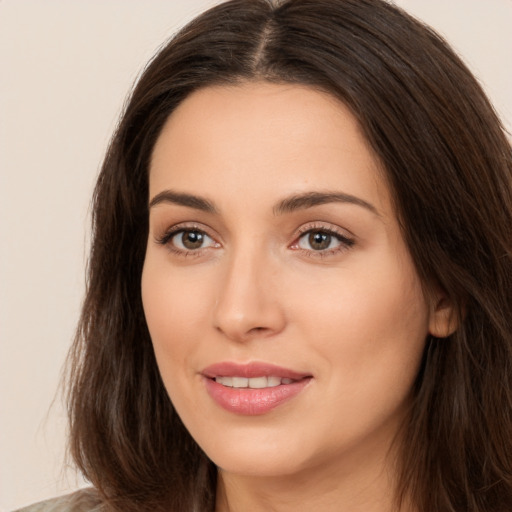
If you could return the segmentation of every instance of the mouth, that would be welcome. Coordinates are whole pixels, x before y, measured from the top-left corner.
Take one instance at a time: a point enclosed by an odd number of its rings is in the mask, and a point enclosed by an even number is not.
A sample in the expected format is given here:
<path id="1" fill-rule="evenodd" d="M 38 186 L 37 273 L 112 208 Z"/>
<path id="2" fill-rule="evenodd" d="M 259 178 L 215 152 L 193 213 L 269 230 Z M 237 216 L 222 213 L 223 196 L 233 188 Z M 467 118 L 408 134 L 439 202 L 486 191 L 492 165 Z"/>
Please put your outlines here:
<path id="1" fill-rule="evenodd" d="M 241 385 L 236 384 L 236 387 L 249 387 L 249 380 L 254 382 L 256 386 L 260 383 L 264 383 L 266 387 L 271 387 L 283 384 L 289 384 L 293 381 L 297 381 L 312 376 L 311 374 L 297 371 L 287 368 L 268 363 L 260 362 L 241 363 L 229 362 L 220 362 L 206 367 L 201 373 L 206 377 L 212 379 L 235 379 L 235 381 L 231 380 L 231 382 L 239 382 Z M 232 387 L 230 381 L 226 380 L 223 384 Z M 262 378 L 267 378 L 265 383 Z"/>
<path id="2" fill-rule="evenodd" d="M 242 389 L 260 389 L 276 387 L 276 386 L 292 384 L 295 380 L 288 378 L 283 378 L 276 376 L 270 376 L 268 377 L 264 376 L 248 378 L 237 376 L 215 376 L 214 381 L 226 387 Z"/>
<path id="3" fill-rule="evenodd" d="M 204 379 L 206 390 L 215 403 L 230 412 L 242 415 L 260 415 L 266 413 L 300 394 L 313 378 L 312 375 L 298 372 L 266 363 L 256 363 L 242 364 L 225 362 L 212 365 L 201 372 Z"/>

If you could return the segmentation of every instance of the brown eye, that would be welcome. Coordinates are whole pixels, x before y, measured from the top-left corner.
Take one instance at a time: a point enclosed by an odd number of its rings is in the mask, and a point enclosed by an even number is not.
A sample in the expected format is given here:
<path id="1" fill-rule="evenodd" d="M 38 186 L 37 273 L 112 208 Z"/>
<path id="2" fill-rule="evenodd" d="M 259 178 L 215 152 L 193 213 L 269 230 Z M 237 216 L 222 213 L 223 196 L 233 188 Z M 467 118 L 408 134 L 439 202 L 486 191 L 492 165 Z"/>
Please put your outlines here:
<path id="1" fill-rule="evenodd" d="M 345 249 L 354 245 L 354 241 L 346 237 L 339 233 L 326 229 L 312 229 L 303 233 L 299 238 L 296 246 L 301 249 L 312 252 L 329 254 L 330 252 Z"/>
<path id="2" fill-rule="evenodd" d="M 310 247 L 314 250 L 324 250 L 329 248 L 331 244 L 332 236 L 327 233 L 319 231 L 314 232 L 310 232 L 308 236 L 308 242 Z"/>
<path id="3" fill-rule="evenodd" d="M 172 244 L 178 248 L 182 250 L 196 250 L 204 247 L 208 247 L 214 245 L 213 239 L 203 232 L 198 230 L 183 230 L 174 234 L 171 240 Z"/>

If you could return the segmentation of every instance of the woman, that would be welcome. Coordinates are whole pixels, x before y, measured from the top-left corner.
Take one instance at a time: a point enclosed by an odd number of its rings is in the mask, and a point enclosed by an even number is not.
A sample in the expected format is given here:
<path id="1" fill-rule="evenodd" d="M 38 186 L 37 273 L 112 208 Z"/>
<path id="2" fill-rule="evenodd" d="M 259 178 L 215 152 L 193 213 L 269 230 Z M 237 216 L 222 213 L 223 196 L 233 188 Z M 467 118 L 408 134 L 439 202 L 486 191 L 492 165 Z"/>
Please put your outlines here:
<path id="1" fill-rule="evenodd" d="M 496 116 L 473 76 L 438 36 L 396 8 L 379 0 L 234 0 L 210 10 L 183 29 L 150 63 L 134 90 L 106 156 L 94 197 L 94 229 L 87 295 L 70 364 L 71 450 L 77 464 L 96 489 L 42 506 L 41 510 L 129 510 L 223 511 L 258 510 L 445 511 L 498 512 L 512 508 L 511 428 L 512 242 L 512 152 Z"/>

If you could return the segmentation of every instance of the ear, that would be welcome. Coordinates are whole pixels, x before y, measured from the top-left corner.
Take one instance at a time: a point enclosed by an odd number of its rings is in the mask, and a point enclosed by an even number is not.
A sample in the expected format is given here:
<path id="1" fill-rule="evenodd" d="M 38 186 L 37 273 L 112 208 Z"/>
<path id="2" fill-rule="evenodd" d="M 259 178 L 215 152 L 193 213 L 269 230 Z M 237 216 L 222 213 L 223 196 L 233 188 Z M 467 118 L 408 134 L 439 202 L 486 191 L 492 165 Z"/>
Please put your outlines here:
<path id="1" fill-rule="evenodd" d="M 443 291 L 437 289 L 432 298 L 429 322 L 429 334 L 437 338 L 446 338 L 455 332 L 458 327 L 458 320 L 456 312 L 452 302 Z"/>

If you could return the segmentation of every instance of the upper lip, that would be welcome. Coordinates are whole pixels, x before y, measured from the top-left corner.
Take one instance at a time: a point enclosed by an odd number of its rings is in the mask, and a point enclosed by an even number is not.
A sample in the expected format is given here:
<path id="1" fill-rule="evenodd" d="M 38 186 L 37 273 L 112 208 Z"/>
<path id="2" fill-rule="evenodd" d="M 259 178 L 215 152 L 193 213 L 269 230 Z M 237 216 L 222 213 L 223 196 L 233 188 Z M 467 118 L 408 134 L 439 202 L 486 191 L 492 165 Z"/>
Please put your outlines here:
<path id="1" fill-rule="evenodd" d="M 288 378 L 294 380 L 299 380 L 307 377 L 311 377 L 311 374 L 299 372 L 272 364 L 261 362 L 240 363 L 232 362 L 220 362 L 211 365 L 203 369 L 201 373 L 206 377 L 213 378 L 221 376 L 232 377 L 243 377 L 250 378 L 266 376 L 267 377 L 274 376 L 272 377 Z"/>

